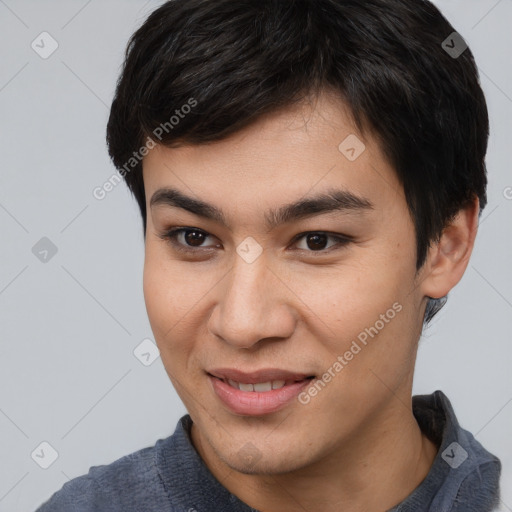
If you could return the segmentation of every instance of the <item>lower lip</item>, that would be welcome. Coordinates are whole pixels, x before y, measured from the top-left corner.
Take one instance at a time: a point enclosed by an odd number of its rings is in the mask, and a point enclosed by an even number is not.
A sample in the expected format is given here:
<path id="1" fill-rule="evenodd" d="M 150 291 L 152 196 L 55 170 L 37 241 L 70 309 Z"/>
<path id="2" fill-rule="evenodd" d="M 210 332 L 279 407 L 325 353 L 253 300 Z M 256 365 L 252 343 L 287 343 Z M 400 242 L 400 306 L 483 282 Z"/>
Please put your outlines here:
<path id="1" fill-rule="evenodd" d="M 233 387 L 223 381 L 213 376 L 209 376 L 210 381 L 216 394 L 223 403 L 234 413 L 243 415 L 256 416 L 272 413 L 277 411 L 283 408 L 291 402 L 301 391 L 301 390 L 309 385 L 313 379 L 309 379 L 266 392 L 249 392 L 240 390 Z"/>

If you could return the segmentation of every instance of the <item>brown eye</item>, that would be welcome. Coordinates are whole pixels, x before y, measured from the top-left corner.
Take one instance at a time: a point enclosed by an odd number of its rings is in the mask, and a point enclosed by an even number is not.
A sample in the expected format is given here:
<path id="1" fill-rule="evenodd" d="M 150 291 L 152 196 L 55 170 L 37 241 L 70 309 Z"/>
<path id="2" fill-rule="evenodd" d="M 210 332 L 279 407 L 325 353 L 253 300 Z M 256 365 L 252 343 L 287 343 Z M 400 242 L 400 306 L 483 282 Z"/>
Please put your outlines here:
<path id="1" fill-rule="evenodd" d="M 176 228 L 167 231 L 160 235 L 158 237 L 168 242 L 175 250 L 189 253 L 198 252 L 202 249 L 210 249 L 213 247 L 218 247 L 219 244 L 203 245 L 209 238 L 213 238 L 208 233 L 196 228 Z"/>
<path id="2" fill-rule="evenodd" d="M 327 235 L 323 234 L 310 234 L 306 236 L 307 243 L 309 248 L 313 250 L 320 250 L 325 249 L 325 247 L 327 243 L 329 237 Z"/>
<path id="3" fill-rule="evenodd" d="M 221 247 L 221 244 L 213 242 L 213 236 L 202 230 L 190 227 L 191 228 L 176 228 L 169 230 L 158 236 L 160 238 L 168 242 L 174 250 L 194 255 L 204 254 L 207 250 Z M 299 246 L 301 242 L 304 245 L 298 249 L 309 255 L 321 256 L 334 250 L 341 249 L 352 241 L 350 237 L 337 234 L 332 234 L 324 232 L 308 232 L 297 235 L 294 239 L 294 245 Z M 209 238 L 211 240 L 209 245 L 204 245 Z"/>
<path id="4" fill-rule="evenodd" d="M 188 230 L 184 232 L 184 239 L 187 244 L 192 246 L 195 247 L 201 246 L 201 245 L 206 237 L 204 233 L 199 231 Z"/>
<path id="5" fill-rule="evenodd" d="M 300 240 L 304 239 L 303 246 L 298 248 L 305 252 L 313 253 L 317 252 L 322 253 L 328 253 L 330 248 L 338 246 L 339 249 L 351 242 L 350 237 L 320 232 L 311 232 L 309 233 L 303 233 L 296 236 L 296 243 Z M 335 241 L 328 246 L 329 240 Z"/>

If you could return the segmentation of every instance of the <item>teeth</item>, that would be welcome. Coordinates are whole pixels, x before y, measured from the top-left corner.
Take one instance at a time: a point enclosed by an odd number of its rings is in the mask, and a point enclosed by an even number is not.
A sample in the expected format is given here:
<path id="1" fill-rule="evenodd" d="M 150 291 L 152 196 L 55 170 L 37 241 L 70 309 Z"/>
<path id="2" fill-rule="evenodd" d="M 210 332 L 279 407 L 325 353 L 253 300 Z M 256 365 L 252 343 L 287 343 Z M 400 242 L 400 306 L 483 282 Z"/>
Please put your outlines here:
<path id="1" fill-rule="evenodd" d="M 262 383 L 257 383 L 253 385 L 254 387 L 254 391 L 259 392 L 263 392 L 270 391 L 272 388 L 272 382 L 270 381 Z"/>
<path id="2" fill-rule="evenodd" d="M 238 383 L 230 379 L 228 379 L 228 382 L 232 387 L 237 388 L 238 388 Z"/>
<path id="3" fill-rule="evenodd" d="M 265 392 L 270 391 L 273 389 L 279 389 L 285 386 L 285 380 L 279 380 L 269 381 L 261 383 L 251 384 L 239 383 L 228 378 L 228 383 L 233 387 L 239 389 L 243 391 L 254 392 Z"/>

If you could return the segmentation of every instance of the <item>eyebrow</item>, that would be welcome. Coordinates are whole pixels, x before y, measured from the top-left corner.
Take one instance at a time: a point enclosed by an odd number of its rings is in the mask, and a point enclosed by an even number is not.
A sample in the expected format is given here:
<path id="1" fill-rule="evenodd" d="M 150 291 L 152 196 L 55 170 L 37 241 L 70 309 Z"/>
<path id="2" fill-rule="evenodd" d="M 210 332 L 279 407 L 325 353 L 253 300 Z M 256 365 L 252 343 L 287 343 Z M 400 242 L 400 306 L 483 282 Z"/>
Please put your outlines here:
<path id="1" fill-rule="evenodd" d="M 374 208 L 373 203 L 366 198 L 356 195 L 349 191 L 341 189 L 330 189 L 325 192 L 312 197 L 302 198 L 297 201 L 266 212 L 265 217 L 266 226 L 270 231 L 279 225 L 318 215 L 337 211 L 345 213 L 363 213 Z M 222 210 L 211 204 L 188 196 L 175 188 L 160 188 L 152 196 L 150 202 L 150 209 L 159 206 L 165 206 L 183 209 L 205 219 L 212 220 L 227 226 L 228 224 Z"/>

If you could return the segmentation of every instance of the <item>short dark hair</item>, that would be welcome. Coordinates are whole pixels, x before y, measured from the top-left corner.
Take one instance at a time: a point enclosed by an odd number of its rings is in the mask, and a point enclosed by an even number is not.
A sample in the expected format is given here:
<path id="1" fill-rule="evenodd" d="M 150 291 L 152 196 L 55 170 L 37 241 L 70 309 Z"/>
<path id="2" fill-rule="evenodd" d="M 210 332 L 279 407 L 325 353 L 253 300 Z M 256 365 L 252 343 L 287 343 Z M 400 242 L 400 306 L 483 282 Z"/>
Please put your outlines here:
<path id="1" fill-rule="evenodd" d="M 488 112 L 474 59 L 469 47 L 457 57 L 442 44 L 456 31 L 435 6 L 426 0 L 172 0 L 153 11 L 128 42 L 123 69 L 118 81 L 107 127 L 108 150 L 114 164 L 121 173 L 139 205 L 146 235 L 146 209 L 141 157 L 135 153 L 157 134 L 160 143 L 172 148 L 183 143 L 199 144 L 222 139 L 248 125 L 261 116 L 313 96 L 326 89 L 334 90 L 349 106 L 357 127 L 363 135 L 368 131 L 375 136 L 402 184 L 416 232 L 417 271 L 424 264 L 431 241 L 438 241 L 443 229 L 459 210 L 478 197 L 481 213 L 487 202 L 485 157 L 489 133 Z M 446 296 L 440 299 L 429 299 L 424 320 L 427 324 L 447 300 Z"/>

